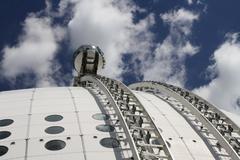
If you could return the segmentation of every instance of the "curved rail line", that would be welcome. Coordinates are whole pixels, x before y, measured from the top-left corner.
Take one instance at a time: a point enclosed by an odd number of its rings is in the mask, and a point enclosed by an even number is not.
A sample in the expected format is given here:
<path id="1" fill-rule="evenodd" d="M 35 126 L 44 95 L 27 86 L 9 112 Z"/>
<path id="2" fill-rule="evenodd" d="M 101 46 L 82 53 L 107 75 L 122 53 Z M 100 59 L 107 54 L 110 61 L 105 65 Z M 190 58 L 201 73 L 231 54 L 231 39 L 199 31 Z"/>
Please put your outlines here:
<path id="1" fill-rule="evenodd" d="M 145 81 L 147 82 L 142 82 L 131 84 L 129 88 L 142 91 L 143 90 L 150 90 L 156 93 L 160 91 L 174 98 L 183 104 L 191 113 L 195 115 L 198 119 L 210 132 L 218 141 L 221 147 L 223 147 L 231 158 L 231 159 L 236 160 L 240 159 L 240 141 L 239 127 L 230 119 L 223 113 L 214 106 L 205 100 L 198 96 L 186 90 L 179 87 L 174 86 L 159 82 L 149 81 Z"/>
<path id="2" fill-rule="evenodd" d="M 160 131 L 154 123 L 151 117 L 147 112 L 143 106 L 135 96 L 129 88 L 122 83 L 118 81 L 108 78 L 101 76 L 95 76 L 87 75 L 80 78 L 79 80 L 79 84 L 87 82 L 93 83 L 99 87 L 107 97 L 111 105 L 113 106 L 127 137 L 130 147 L 132 151 L 134 160 L 157 159 L 167 159 L 172 160 L 174 159 L 166 143 L 161 135 Z"/>

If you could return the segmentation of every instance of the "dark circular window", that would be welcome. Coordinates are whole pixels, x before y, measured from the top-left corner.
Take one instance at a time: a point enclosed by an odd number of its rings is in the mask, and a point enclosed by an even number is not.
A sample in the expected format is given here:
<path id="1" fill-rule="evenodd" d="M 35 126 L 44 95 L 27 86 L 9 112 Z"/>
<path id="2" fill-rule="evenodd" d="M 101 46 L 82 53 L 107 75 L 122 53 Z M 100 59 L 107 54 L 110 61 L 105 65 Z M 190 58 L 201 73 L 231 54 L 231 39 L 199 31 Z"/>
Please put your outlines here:
<path id="1" fill-rule="evenodd" d="M 64 128 L 60 126 L 53 126 L 49 127 L 46 129 L 45 130 L 46 133 L 51 134 L 58 134 L 64 131 Z"/>
<path id="2" fill-rule="evenodd" d="M 4 146 L 0 146 L 0 157 L 7 153 L 8 151 L 8 147 Z"/>
<path id="3" fill-rule="evenodd" d="M 119 142 L 116 138 L 104 138 L 100 140 L 100 144 L 105 147 L 108 148 L 114 148 L 119 147 L 120 143 Z"/>
<path id="4" fill-rule="evenodd" d="M 10 136 L 11 134 L 11 132 L 7 131 L 0 131 L 0 140 L 3 139 L 4 139 Z"/>
<path id="5" fill-rule="evenodd" d="M 63 118 L 63 116 L 59 115 L 50 115 L 46 117 L 45 116 L 45 120 L 49 122 L 54 122 L 61 121 Z"/>
<path id="6" fill-rule="evenodd" d="M 97 127 L 95 128 L 99 131 L 106 132 L 113 132 L 115 128 L 113 126 L 104 124 L 102 125 L 95 126 Z"/>
<path id="7" fill-rule="evenodd" d="M 66 143 L 64 141 L 60 140 L 50 140 L 52 141 L 48 141 L 45 145 L 45 148 L 52 151 L 55 151 L 63 149 L 66 145 Z"/>
<path id="8" fill-rule="evenodd" d="M 96 113 L 98 114 L 94 114 L 92 117 L 97 120 L 107 120 L 111 117 L 109 115 L 100 113 Z"/>
<path id="9" fill-rule="evenodd" d="M 12 124 L 14 121 L 11 119 L 2 119 L 4 120 L 0 120 L 0 127 L 8 126 Z"/>

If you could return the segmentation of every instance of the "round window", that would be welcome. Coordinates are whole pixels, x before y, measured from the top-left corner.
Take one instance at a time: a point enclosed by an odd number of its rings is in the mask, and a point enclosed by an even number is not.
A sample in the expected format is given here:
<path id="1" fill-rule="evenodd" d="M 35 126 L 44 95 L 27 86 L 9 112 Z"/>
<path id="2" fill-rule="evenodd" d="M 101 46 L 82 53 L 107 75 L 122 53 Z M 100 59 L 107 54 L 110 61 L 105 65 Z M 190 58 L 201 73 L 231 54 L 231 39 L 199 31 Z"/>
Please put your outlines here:
<path id="1" fill-rule="evenodd" d="M 46 129 L 45 130 L 46 133 L 51 134 L 58 134 L 64 131 L 64 128 L 60 126 L 53 126 L 49 127 Z"/>
<path id="2" fill-rule="evenodd" d="M 107 132 L 113 132 L 115 128 L 113 126 L 104 124 L 105 125 L 100 125 L 96 126 L 96 128 L 98 131 Z"/>
<path id="3" fill-rule="evenodd" d="M 45 148 L 52 151 L 57 151 L 63 149 L 66 145 L 66 143 L 64 141 L 60 140 L 50 140 L 52 141 L 48 141 L 45 145 Z"/>
<path id="4" fill-rule="evenodd" d="M 105 147 L 108 148 L 115 148 L 119 147 L 120 143 L 119 142 L 116 138 L 104 138 L 100 140 L 100 144 Z"/>
<path id="5" fill-rule="evenodd" d="M 0 157 L 4 155 L 8 152 L 8 147 L 4 146 L 0 146 Z"/>
<path id="6" fill-rule="evenodd" d="M 59 115 L 50 115 L 46 117 L 45 116 L 45 120 L 49 122 L 54 122 L 61 121 L 63 118 L 63 116 Z"/>
<path id="7" fill-rule="evenodd" d="M 0 121 L 0 127 L 8 126 L 12 124 L 14 121 L 11 119 L 3 119 L 1 120 Z"/>
<path id="8" fill-rule="evenodd" d="M 10 136 L 11 134 L 11 132 L 7 131 L 0 131 L 0 140 L 3 139 L 4 139 Z"/>
<path id="9" fill-rule="evenodd" d="M 92 117 L 97 120 L 107 120 L 111 117 L 109 115 L 100 113 L 96 113 L 98 114 L 94 114 Z"/>

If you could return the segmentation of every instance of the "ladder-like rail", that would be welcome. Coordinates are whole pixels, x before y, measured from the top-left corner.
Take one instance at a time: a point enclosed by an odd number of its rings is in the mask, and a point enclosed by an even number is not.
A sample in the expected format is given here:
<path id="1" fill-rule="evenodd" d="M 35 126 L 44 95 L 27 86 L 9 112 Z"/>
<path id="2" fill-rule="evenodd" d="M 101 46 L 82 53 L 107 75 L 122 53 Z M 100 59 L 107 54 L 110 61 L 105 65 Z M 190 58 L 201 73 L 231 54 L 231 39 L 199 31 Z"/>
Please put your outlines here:
<path id="1" fill-rule="evenodd" d="M 90 82 L 96 85 L 104 92 L 113 108 L 114 108 L 117 115 L 124 130 L 129 143 L 130 147 L 132 151 L 134 160 L 147 159 L 167 159 L 172 160 L 174 159 L 165 141 L 161 135 L 159 130 L 153 121 L 151 117 L 139 101 L 129 88 L 122 83 L 118 81 L 108 78 L 101 76 L 84 76 L 80 78 L 79 83 Z"/>
<path id="2" fill-rule="evenodd" d="M 130 132 L 125 121 L 121 111 L 120 110 L 117 104 L 109 91 L 103 83 L 99 80 L 92 76 L 85 76 L 81 78 L 81 82 L 90 82 L 96 85 L 97 85 L 102 92 L 107 96 L 107 98 L 111 105 L 114 109 L 119 119 L 119 121 L 125 133 L 128 140 L 129 145 L 131 149 L 134 160 L 140 160 L 140 158 L 136 147 L 133 138 L 131 136 Z"/>
<path id="3" fill-rule="evenodd" d="M 149 81 L 141 82 L 130 85 L 129 88 L 137 90 L 144 90 L 153 91 L 153 93 L 162 92 L 169 96 L 174 98 L 183 104 L 183 106 L 187 108 L 191 113 L 195 115 L 198 119 L 209 131 L 217 140 L 221 147 L 223 147 L 231 158 L 231 159 L 236 160 L 240 160 L 240 139 L 239 128 L 236 124 L 217 108 L 200 97 L 191 92 L 181 88 L 163 83 L 159 82 Z"/>

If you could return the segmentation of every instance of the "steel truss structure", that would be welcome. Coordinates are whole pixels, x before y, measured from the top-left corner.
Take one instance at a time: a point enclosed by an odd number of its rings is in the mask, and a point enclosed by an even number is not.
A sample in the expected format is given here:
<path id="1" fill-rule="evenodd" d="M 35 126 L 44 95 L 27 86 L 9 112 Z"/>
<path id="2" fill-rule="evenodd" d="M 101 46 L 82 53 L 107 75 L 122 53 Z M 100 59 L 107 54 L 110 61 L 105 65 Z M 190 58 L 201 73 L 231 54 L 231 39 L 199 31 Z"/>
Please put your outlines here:
<path id="1" fill-rule="evenodd" d="M 122 82 L 105 77 L 101 76 L 95 76 L 87 75 L 80 78 L 75 78 L 75 86 L 89 86 L 98 87 L 106 96 L 109 103 L 113 107 L 122 127 L 123 127 L 127 140 L 125 140 L 129 145 L 132 153 L 132 157 L 134 160 L 161 159 L 165 159 L 174 160 L 173 156 L 170 151 L 167 144 L 163 138 L 159 130 L 154 123 L 151 117 L 136 97 L 129 88 L 122 83 Z"/>
<path id="2" fill-rule="evenodd" d="M 150 92 L 159 97 L 160 92 L 174 98 L 180 102 L 183 106 L 180 111 L 188 110 L 191 114 L 195 116 L 197 121 L 201 122 L 200 130 L 206 129 L 204 131 L 211 134 L 215 137 L 217 141 L 215 145 L 211 144 L 212 143 L 207 142 L 209 147 L 214 147 L 210 150 L 214 150 L 213 148 L 216 147 L 220 149 L 225 149 L 231 159 L 236 160 L 240 160 L 240 131 L 238 126 L 222 112 L 214 106 L 202 98 L 191 92 L 185 89 L 175 86 L 160 82 L 150 81 L 145 81 L 130 85 L 129 88 L 140 91 L 145 91 Z M 218 158 L 222 155 L 216 155 L 214 157 Z M 165 100 L 168 100 L 168 97 L 165 97 Z M 181 113 L 184 114 L 184 112 Z"/>
<path id="3" fill-rule="evenodd" d="M 170 151 L 167 143 L 162 136 L 160 131 L 149 114 L 131 89 L 139 91 L 144 91 L 149 92 L 166 102 L 176 110 L 177 110 L 180 115 L 183 116 L 190 125 L 202 139 L 215 159 L 225 159 L 240 160 L 240 131 L 238 126 L 217 108 L 200 97 L 189 91 L 176 86 L 170 85 L 165 83 L 150 81 L 141 82 L 130 85 L 129 88 L 119 81 L 102 76 L 97 75 L 97 70 L 105 64 L 102 51 L 98 47 L 89 45 L 83 45 L 74 53 L 74 66 L 79 75 L 74 80 L 74 86 L 82 86 L 88 88 L 89 90 L 96 91 L 102 94 L 106 97 L 106 102 L 114 109 L 114 113 L 118 118 L 120 125 L 124 131 L 126 139 L 124 140 L 132 154 L 130 158 L 135 160 L 162 159 L 174 160 L 174 156 Z M 178 102 L 180 107 L 173 106 L 172 100 Z M 194 122 L 188 115 L 188 114 L 194 117 Z"/>

